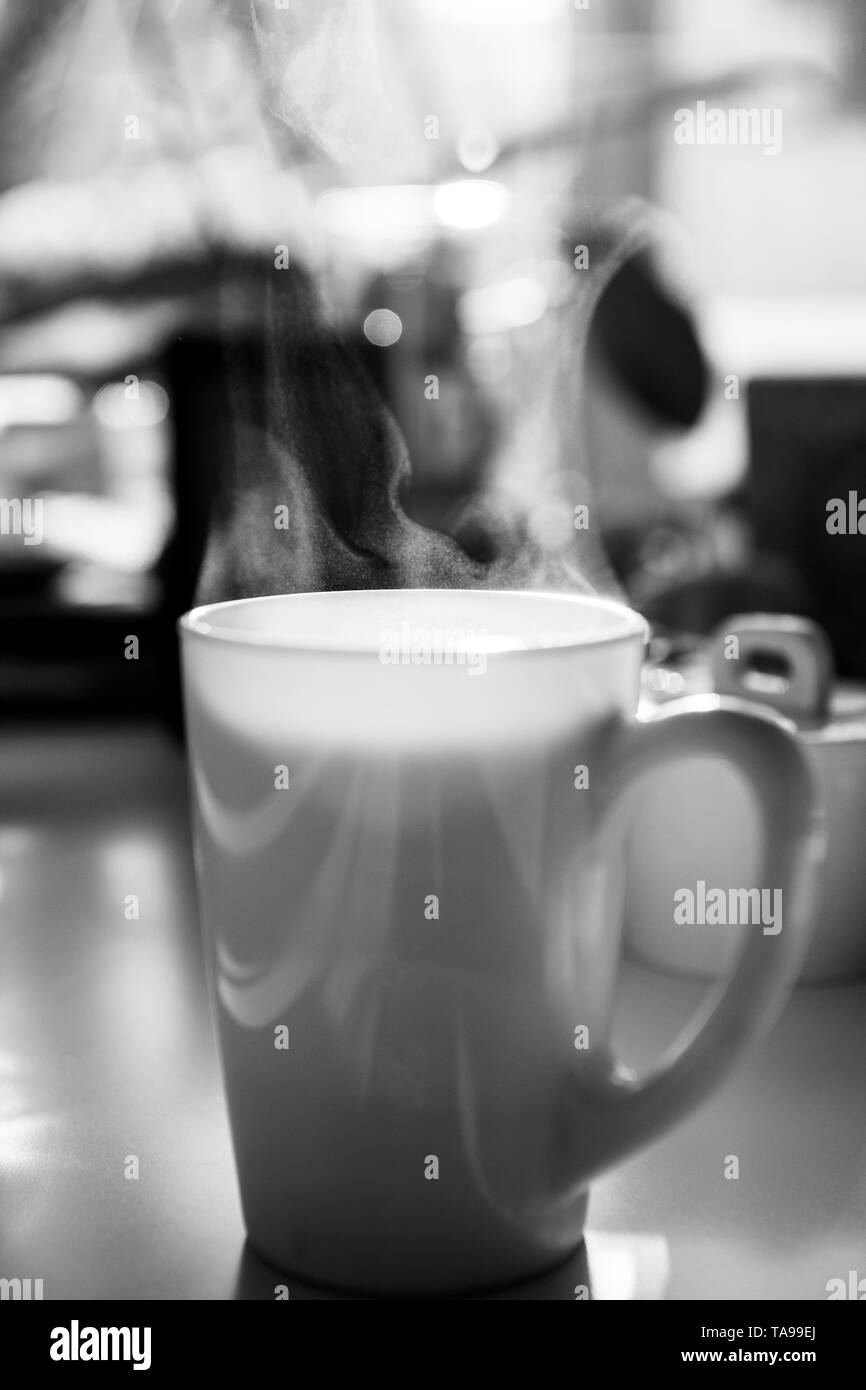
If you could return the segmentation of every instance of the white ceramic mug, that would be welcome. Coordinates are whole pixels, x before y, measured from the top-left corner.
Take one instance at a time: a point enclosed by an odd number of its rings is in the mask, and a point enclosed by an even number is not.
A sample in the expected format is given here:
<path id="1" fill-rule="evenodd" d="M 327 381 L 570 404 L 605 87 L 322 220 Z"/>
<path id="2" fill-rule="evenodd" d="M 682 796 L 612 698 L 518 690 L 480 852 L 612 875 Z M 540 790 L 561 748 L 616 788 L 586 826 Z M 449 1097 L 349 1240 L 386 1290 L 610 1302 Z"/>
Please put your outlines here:
<path id="1" fill-rule="evenodd" d="M 688 1112 L 726 1072 L 747 1041 L 774 1021 L 805 948 L 815 846 L 813 793 L 807 765 L 786 731 L 738 702 L 713 697 L 666 708 L 648 724 L 635 720 L 646 624 L 624 606 L 592 598 L 504 592 L 406 590 L 277 596 L 211 605 L 187 614 L 180 623 L 201 904 L 242 1200 L 250 1243 L 265 1258 L 309 1281 L 358 1291 L 428 1295 L 483 1289 L 531 1277 L 568 1255 L 581 1240 L 589 1181 Z M 752 783 L 767 827 L 762 880 L 785 896 L 785 929 L 775 936 L 751 931 L 726 986 L 658 1068 L 641 1081 L 627 1075 L 610 1054 L 609 1035 L 620 946 L 621 848 L 628 786 L 685 750 L 731 759 Z"/>

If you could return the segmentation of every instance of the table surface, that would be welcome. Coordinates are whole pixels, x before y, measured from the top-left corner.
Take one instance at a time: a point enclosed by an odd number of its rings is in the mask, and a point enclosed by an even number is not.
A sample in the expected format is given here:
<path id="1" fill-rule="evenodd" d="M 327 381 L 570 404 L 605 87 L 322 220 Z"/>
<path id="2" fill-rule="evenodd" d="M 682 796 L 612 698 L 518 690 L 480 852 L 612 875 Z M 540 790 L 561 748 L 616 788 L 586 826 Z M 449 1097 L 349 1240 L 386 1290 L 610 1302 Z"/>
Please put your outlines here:
<path id="1" fill-rule="evenodd" d="M 0 1277 L 42 1279 L 45 1299 L 272 1299 L 276 1283 L 288 1283 L 291 1298 L 337 1297 L 302 1285 L 265 1266 L 245 1245 L 202 964 L 187 820 L 185 771 L 180 748 L 156 727 L 7 728 L 0 744 Z M 693 1116 L 646 1152 L 609 1174 L 592 1188 L 586 1248 L 553 1274 L 499 1297 L 573 1300 L 575 1284 L 589 1283 L 594 1299 L 824 1299 L 829 1279 L 866 1276 L 866 983 L 797 989 L 773 1033 Z M 700 985 L 624 964 L 621 974 L 615 1037 L 624 1061 L 641 1070 L 663 1051 L 702 996 Z M 127 920 L 124 904 L 132 893 L 139 897 L 139 920 Z M 738 1156 L 739 1178 L 725 1178 L 726 1156 Z M 129 1156 L 138 1158 L 138 1180 L 124 1176 Z"/>

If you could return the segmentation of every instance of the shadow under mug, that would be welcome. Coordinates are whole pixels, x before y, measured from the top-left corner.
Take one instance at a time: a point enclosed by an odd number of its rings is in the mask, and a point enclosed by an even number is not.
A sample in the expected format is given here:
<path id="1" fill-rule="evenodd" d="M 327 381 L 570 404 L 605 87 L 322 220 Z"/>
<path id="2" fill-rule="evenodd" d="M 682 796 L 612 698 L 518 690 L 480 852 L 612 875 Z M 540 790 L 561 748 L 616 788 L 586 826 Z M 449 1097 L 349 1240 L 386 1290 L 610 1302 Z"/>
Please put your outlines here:
<path id="1" fill-rule="evenodd" d="M 493 591 L 389 590 L 275 596 L 208 605 L 180 619 L 199 896 L 243 1210 L 251 1247 L 277 1266 L 311 1283 L 373 1294 L 432 1295 L 487 1289 L 531 1278 L 566 1258 L 581 1242 L 590 1181 L 599 1173 L 660 1134 L 700 1102 L 781 1008 L 806 947 L 821 840 L 810 768 L 782 724 L 737 700 L 708 696 L 667 705 L 646 723 L 636 719 L 646 624 L 626 607 L 597 598 Z M 745 924 L 739 956 L 690 1027 L 646 1077 L 635 1079 L 611 1055 L 610 1032 L 621 937 L 622 857 L 630 788 L 684 754 L 730 760 L 752 785 L 765 827 L 761 886 L 781 894 L 780 930 Z"/>

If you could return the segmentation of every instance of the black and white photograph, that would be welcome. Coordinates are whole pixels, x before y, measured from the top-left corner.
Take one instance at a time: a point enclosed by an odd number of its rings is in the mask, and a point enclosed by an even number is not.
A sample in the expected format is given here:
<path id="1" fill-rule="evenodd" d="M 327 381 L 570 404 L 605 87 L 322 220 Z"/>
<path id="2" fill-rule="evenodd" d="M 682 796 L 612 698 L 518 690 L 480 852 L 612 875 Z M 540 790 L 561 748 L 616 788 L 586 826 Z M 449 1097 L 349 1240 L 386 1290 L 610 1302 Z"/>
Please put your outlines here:
<path id="1" fill-rule="evenodd" d="M 262 1328 L 259 1374 L 275 1373 L 304 1312 L 191 1311 L 192 1303 L 543 1301 L 620 1305 L 573 1310 L 569 1325 L 609 1370 L 729 1363 L 838 1365 L 857 1356 L 852 1314 L 825 1305 L 866 1300 L 866 7 L 861 0 L 0 0 L 0 1323 L 24 1375 L 218 1370 Z M 192 1327 L 213 1359 L 196 1364 Z"/>

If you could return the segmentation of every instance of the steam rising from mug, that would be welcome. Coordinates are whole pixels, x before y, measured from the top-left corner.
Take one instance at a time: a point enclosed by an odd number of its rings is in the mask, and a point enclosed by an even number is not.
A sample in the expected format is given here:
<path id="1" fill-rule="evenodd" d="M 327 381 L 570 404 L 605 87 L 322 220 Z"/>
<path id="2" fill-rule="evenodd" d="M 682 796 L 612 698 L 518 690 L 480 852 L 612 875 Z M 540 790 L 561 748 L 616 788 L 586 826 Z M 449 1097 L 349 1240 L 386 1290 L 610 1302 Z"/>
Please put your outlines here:
<path id="1" fill-rule="evenodd" d="M 504 123 L 487 150 L 538 135 L 538 123 L 562 119 L 557 83 L 574 90 L 563 37 L 568 8 L 538 0 L 392 0 L 290 0 L 239 6 L 228 0 L 166 0 L 133 12 L 71 0 L 44 26 L 32 6 L 14 6 L 0 24 L 0 94 L 24 100 L 28 122 L 3 126 L 18 152 L 20 185 L 0 194 L 0 316 L 6 324 L 71 301 L 98 301 L 107 318 L 117 304 L 123 353 L 162 356 L 169 342 L 175 413 L 187 417 L 176 464 L 179 497 L 193 498 L 163 565 L 171 603 L 182 589 L 184 606 L 197 571 L 199 602 L 282 591 L 380 587 L 508 587 L 615 591 L 592 504 L 583 428 L 584 347 L 595 304 L 619 266 L 654 240 L 645 210 L 625 207 L 599 221 L 580 199 L 561 224 L 561 291 L 543 315 L 555 328 L 542 350 L 527 350 L 520 395 L 478 495 L 445 535 L 417 524 L 406 509 L 411 452 L 352 346 L 342 343 L 323 309 L 316 256 L 323 242 L 309 215 L 303 177 L 313 158 L 316 185 L 446 184 L 453 212 L 454 148 L 478 93 L 476 54 L 463 33 L 474 13 L 483 36 L 485 102 Z M 116 370 L 111 337 L 69 332 L 66 350 L 96 370 Z M 224 291 L 221 361 L 211 358 L 213 282 Z M 424 139 L 424 110 L 440 107 L 453 128 L 438 142 Z M 54 65 L 68 75 L 50 109 L 38 101 Z M 591 245 L 591 270 L 572 268 L 574 240 Z M 199 570 L 202 492 L 211 509 L 203 564 Z M 561 188 L 580 159 L 571 149 L 552 179 Z M 288 242 L 292 267 L 275 269 L 274 244 Z M 532 276 L 513 268 L 511 285 L 536 294 Z M 180 371 L 186 349 L 201 348 L 195 371 Z M 443 420 L 452 406 L 445 392 L 428 410 Z M 575 529 L 576 507 L 590 508 L 588 529 Z M 208 467 L 190 459 L 192 434 Z M 489 175 L 511 182 L 514 163 Z M 459 53 L 449 23 L 464 35 Z M 536 219 L 558 216 L 537 204 Z M 360 344 L 363 313 L 352 327 Z"/>
<path id="2" fill-rule="evenodd" d="M 626 211 L 619 222 L 598 229 L 592 277 L 577 275 L 564 303 L 557 306 L 556 351 L 534 361 L 531 400 L 519 425 L 519 440 L 505 440 L 483 493 L 473 497 L 451 536 L 413 522 L 404 507 L 412 467 L 401 432 L 358 359 L 329 323 L 312 277 L 297 264 L 284 274 L 268 268 L 248 285 L 250 315 L 264 324 L 263 337 L 232 345 L 226 355 L 224 389 L 232 420 L 229 474 L 220 479 L 196 601 L 200 602 L 278 592 L 401 587 L 508 588 L 615 592 L 591 506 L 590 475 L 583 433 L 584 354 L 588 324 L 603 286 L 646 234 L 646 228 Z M 448 409 L 448 401 L 430 402 L 429 410 Z"/>
<path id="3" fill-rule="evenodd" d="M 526 399 L 490 459 L 483 486 L 444 534 L 413 521 L 406 506 L 413 467 L 404 437 L 348 340 L 341 340 L 323 308 L 317 275 L 292 251 L 291 268 L 278 273 L 268 264 L 246 287 L 248 317 L 261 325 L 261 336 L 230 345 L 219 390 L 231 407 L 231 463 L 216 481 L 217 495 L 196 598 L 200 602 L 277 592 L 388 587 L 534 588 L 617 593 L 593 512 L 583 427 L 584 349 L 594 306 L 616 270 L 651 240 L 646 211 L 632 203 L 601 219 L 579 206 L 580 238 L 592 246 L 592 270 L 573 269 L 570 230 L 558 246 L 561 276 L 547 339 L 528 353 L 523 385 Z M 432 146 L 422 138 L 423 116 L 411 109 L 405 62 L 397 62 L 398 35 L 380 6 L 331 0 L 315 8 L 252 6 L 252 24 L 263 72 L 264 100 L 292 140 L 308 145 L 350 185 L 378 176 L 429 179 Z M 432 412 L 453 409 L 445 393 L 425 408 Z M 419 400 L 424 388 L 424 365 L 416 378 Z"/>

